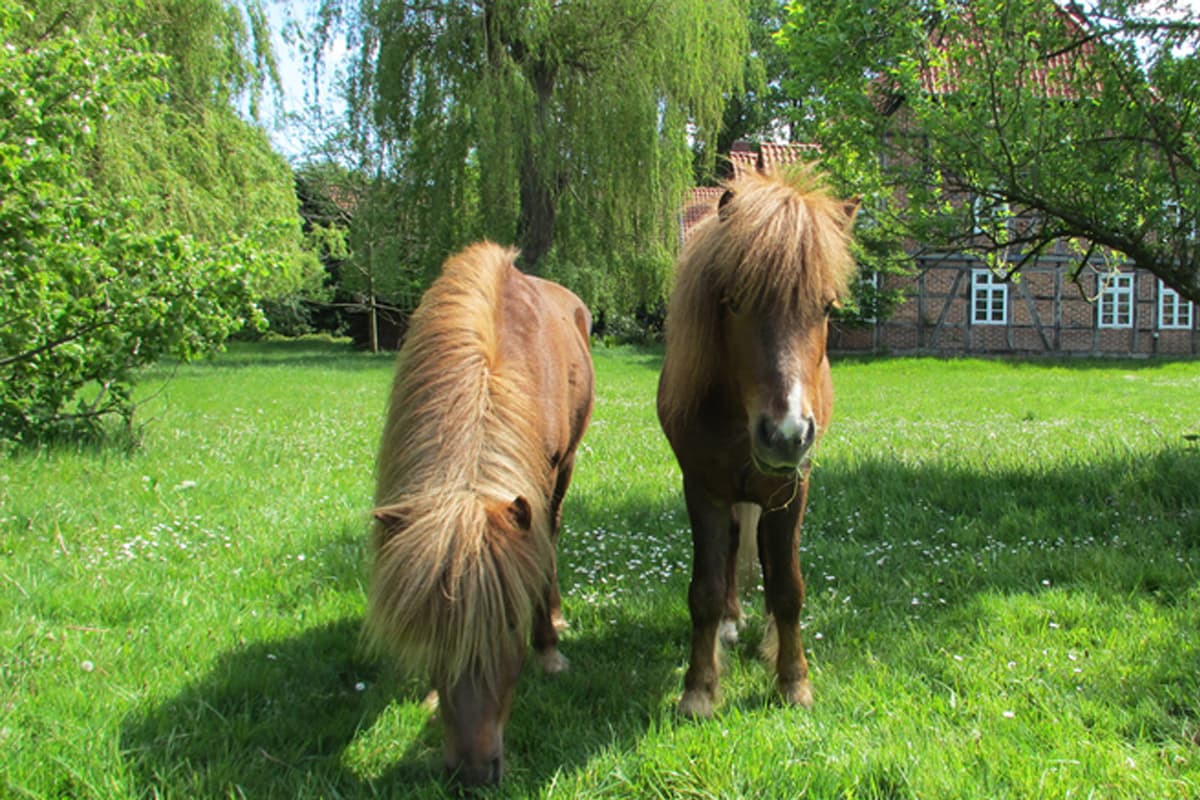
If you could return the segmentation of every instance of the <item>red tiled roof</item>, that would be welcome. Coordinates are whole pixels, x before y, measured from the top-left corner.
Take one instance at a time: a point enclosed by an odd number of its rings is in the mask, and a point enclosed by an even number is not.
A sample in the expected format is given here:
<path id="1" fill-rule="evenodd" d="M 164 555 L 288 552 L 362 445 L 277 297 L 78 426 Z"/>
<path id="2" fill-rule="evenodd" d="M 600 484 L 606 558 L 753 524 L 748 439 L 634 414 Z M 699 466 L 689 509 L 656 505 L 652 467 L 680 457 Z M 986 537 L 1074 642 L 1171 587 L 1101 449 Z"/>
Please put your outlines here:
<path id="1" fill-rule="evenodd" d="M 695 225 L 716 211 L 717 205 L 724 191 L 724 187 L 701 186 L 690 188 L 683 214 L 683 235 L 685 239 Z"/>
<path id="2" fill-rule="evenodd" d="M 1054 5 L 1051 14 L 1068 30 L 1078 37 L 1080 44 L 1076 47 L 1048 54 L 1032 64 L 1021 78 L 1022 83 L 1046 98 L 1079 99 L 1074 80 L 1076 70 L 1096 54 L 1096 45 L 1087 39 L 1078 17 Z M 922 90 L 933 95 L 950 95 L 960 90 L 962 72 L 959 65 L 947 57 L 951 42 L 940 33 L 930 45 L 939 58 L 931 59 L 940 63 L 926 66 L 919 75 Z M 975 66 L 968 56 L 967 65 Z M 977 48 L 981 50 L 985 46 L 980 43 Z"/>
<path id="3" fill-rule="evenodd" d="M 343 185 L 332 183 L 325 187 L 325 199 L 336 207 L 339 211 L 352 217 L 362 199 L 362 193 L 358 189 Z"/>
<path id="4" fill-rule="evenodd" d="M 758 168 L 760 172 L 769 173 L 798 161 L 806 154 L 814 155 L 820 152 L 819 145 L 811 143 L 773 144 L 765 143 L 760 146 L 760 157 Z"/>
<path id="5" fill-rule="evenodd" d="M 729 155 L 729 160 L 733 169 L 732 179 L 737 179 L 756 170 L 758 157 L 753 151 L 743 150 L 734 150 Z"/>
<path id="6" fill-rule="evenodd" d="M 731 180 L 736 180 L 754 172 L 767 174 L 798 161 L 807 154 L 812 155 L 819 153 L 819 145 L 808 143 L 772 144 L 768 143 L 757 145 L 739 141 L 732 146 L 727 159 L 732 168 Z M 684 207 L 682 235 L 685 241 L 693 226 L 716 211 L 717 205 L 724 191 L 724 187 L 699 186 L 691 188 Z"/>

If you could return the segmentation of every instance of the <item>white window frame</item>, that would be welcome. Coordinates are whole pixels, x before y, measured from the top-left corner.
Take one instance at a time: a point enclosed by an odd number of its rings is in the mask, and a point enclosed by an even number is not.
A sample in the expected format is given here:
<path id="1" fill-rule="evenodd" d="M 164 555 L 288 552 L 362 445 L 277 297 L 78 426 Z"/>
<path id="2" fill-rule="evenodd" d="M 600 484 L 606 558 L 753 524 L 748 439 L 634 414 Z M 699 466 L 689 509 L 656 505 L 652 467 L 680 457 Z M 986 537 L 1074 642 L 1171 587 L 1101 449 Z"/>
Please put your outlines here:
<path id="1" fill-rule="evenodd" d="M 869 287 L 877 293 L 879 289 L 880 274 L 877 270 L 873 270 L 865 273 L 859 273 L 858 280 L 861 284 Z M 868 316 L 860 316 L 860 321 L 869 324 L 877 324 L 878 321 L 875 315 Z"/>
<path id="2" fill-rule="evenodd" d="M 1174 224 L 1177 228 L 1183 226 L 1185 219 L 1185 214 L 1183 206 L 1177 201 L 1173 200 L 1167 200 L 1163 202 L 1163 207 L 1167 214 L 1168 221 Z M 1186 232 L 1186 236 L 1189 241 L 1194 241 L 1200 238 L 1200 232 L 1197 228 L 1197 223 L 1193 220 Z"/>
<path id="3" fill-rule="evenodd" d="M 972 325 L 1006 325 L 1008 321 L 1008 284 L 1000 279 L 989 269 L 971 269 L 971 302 L 970 317 Z"/>
<path id="4" fill-rule="evenodd" d="M 999 233 L 1002 225 L 1005 240 L 1011 232 L 1014 219 L 1010 204 L 1006 202 L 994 203 L 990 196 L 974 193 L 971 197 L 971 205 L 973 225 L 973 235 L 978 236 L 988 233 L 992 234 Z M 985 225 L 991 226 L 992 230 L 988 229 Z"/>
<path id="5" fill-rule="evenodd" d="M 1190 301 L 1186 301 L 1175 291 L 1159 280 L 1158 285 L 1158 328 L 1166 330 L 1191 330 L 1194 324 L 1194 304 Z"/>
<path id="6" fill-rule="evenodd" d="M 1097 327 L 1101 329 L 1129 329 L 1134 326 L 1135 296 L 1135 274 L 1131 272 L 1120 272 L 1109 274 L 1102 274 L 1097 277 L 1100 283 L 1097 304 Z"/>

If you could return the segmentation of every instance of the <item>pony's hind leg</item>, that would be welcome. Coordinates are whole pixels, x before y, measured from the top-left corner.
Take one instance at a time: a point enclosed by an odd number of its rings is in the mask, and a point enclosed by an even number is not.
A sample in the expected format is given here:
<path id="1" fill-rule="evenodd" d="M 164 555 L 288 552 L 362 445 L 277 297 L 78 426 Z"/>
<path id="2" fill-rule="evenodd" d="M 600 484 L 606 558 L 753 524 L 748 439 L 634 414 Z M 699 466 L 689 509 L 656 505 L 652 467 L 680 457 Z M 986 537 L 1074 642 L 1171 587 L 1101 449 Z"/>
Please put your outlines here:
<path id="1" fill-rule="evenodd" d="M 559 633 L 569 627 L 562 613 L 557 571 L 557 544 L 562 515 L 562 502 L 573 474 L 574 458 L 573 453 L 559 462 L 550 512 L 551 516 L 551 537 L 554 556 L 549 582 L 533 621 L 532 639 L 537 659 L 545 672 L 553 674 L 565 671 L 569 666 L 569 662 L 558 649 Z"/>
<path id="2" fill-rule="evenodd" d="M 727 555 L 725 563 L 725 578 L 722 617 L 718 630 L 719 641 L 722 645 L 732 648 L 737 644 L 740 630 L 744 623 L 744 614 L 741 607 L 738 590 L 738 561 L 740 530 L 736 504 L 731 511 L 731 520 Z"/>
<path id="3" fill-rule="evenodd" d="M 792 705 L 811 707 L 813 701 L 801 636 L 800 618 L 804 597 L 804 587 L 799 565 L 798 548 L 806 483 L 802 483 L 799 498 L 791 506 L 764 514 L 762 522 L 764 552 L 762 554 L 765 570 L 770 576 L 766 584 L 767 602 L 772 618 L 763 646 L 764 654 L 774 662 L 778 690 L 785 701 Z"/>
<path id="4" fill-rule="evenodd" d="M 761 510 L 758 505 L 751 503 L 735 503 L 732 508 L 731 539 L 726 571 L 725 606 L 719 632 L 720 642 L 728 648 L 737 645 L 740 632 L 745 627 L 745 615 L 742 608 L 740 592 L 757 584 L 758 558 L 758 522 Z"/>
<path id="5" fill-rule="evenodd" d="M 728 553 L 725 565 L 725 584 L 722 616 L 718 631 L 720 643 L 724 646 L 732 648 L 737 644 L 740 630 L 744 623 L 744 614 L 741 608 L 738 593 L 738 530 L 736 520 L 732 526 Z"/>

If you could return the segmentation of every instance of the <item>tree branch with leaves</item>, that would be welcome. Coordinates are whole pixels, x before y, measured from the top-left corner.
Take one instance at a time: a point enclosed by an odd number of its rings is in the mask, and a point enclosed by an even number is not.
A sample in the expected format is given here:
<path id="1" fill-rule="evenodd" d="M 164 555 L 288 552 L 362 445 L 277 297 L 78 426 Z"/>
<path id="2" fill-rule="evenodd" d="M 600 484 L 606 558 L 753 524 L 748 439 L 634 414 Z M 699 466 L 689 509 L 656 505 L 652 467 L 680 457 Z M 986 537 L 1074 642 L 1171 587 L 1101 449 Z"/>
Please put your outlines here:
<path id="1" fill-rule="evenodd" d="M 791 59 L 790 90 L 802 103 L 795 125 L 824 147 L 827 168 L 868 196 L 867 207 L 889 229 L 896 250 L 916 242 L 919 252 L 972 252 L 1013 274 L 1030 265 L 1058 239 L 1077 238 L 1117 251 L 1191 300 L 1200 300 L 1200 175 L 1196 170 L 1200 123 L 1200 63 L 1196 51 L 1200 28 L 1193 13 L 1182 8 L 1172 17 L 1147 16 L 1139 3 L 1111 2 L 1060 7 L 1044 0 L 985 0 L 964 4 L 901 0 L 846 2 L 795 2 L 780 38 Z M 1027 220 L 1021 239 L 999 239 L 976 235 L 974 199 Z"/>

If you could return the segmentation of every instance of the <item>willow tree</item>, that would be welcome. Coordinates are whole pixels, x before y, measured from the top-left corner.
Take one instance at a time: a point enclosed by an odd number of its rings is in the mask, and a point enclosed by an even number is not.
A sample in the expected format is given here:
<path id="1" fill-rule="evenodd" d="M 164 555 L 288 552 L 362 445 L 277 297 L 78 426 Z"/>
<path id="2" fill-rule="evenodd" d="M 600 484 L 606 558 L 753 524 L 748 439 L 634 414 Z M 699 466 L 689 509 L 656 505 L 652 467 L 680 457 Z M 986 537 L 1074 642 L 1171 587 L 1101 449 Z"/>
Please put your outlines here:
<path id="1" fill-rule="evenodd" d="M 175 229 L 207 242 L 221 242 L 232 236 L 250 235 L 278 267 L 264 292 L 273 296 L 297 291 L 316 265 L 301 254 L 300 220 L 291 169 L 284 158 L 275 152 L 258 119 L 269 91 L 278 79 L 262 0 L 144 0 L 101 12 L 84 0 L 51 0 L 62 7 L 63 24 L 78 29 L 118 29 L 141 37 L 147 50 L 166 57 L 160 76 L 166 90 L 153 101 L 115 105 L 105 124 L 100 125 L 89 171 L 96 191 L 133 204 L 140 226 L 149 230 Z"/>
<path id="2" fill-rule="evenodd" d="M 405 211 L 398 223 L 407 229 L 403 268 L 429 274 L 451 249 L 482 235 L 521 247 L 524 268 L 561 279 L 603 308 L 625 308 L 660 297 L 678 235 L 678 213 L 691 173 L 691 145 L 713 140 L 719 127 L 725 96 L 739 87 L 747 39 L 743 0 L 527 0 L 441 1 L 367 0 L 352 6 L 349 0 L 327 0 L 320 13 L 327 32 L 341 25 L 361 54 L 346 83 L 351 118 L 367 143 L 372 141 Z"/>

